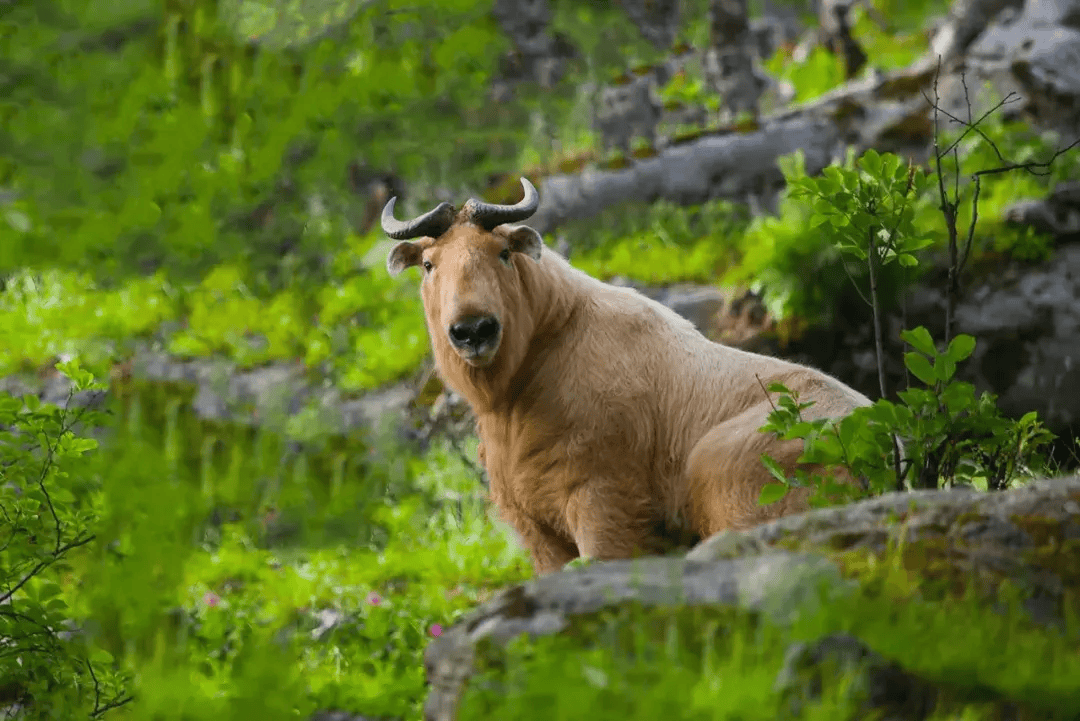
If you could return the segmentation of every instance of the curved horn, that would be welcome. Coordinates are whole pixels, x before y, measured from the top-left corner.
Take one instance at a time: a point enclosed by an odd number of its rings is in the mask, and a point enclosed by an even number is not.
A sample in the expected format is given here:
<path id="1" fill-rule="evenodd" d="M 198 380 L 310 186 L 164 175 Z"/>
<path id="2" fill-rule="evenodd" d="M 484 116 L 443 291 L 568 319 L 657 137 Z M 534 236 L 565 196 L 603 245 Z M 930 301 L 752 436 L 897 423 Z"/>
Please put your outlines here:
<path id="1" fill-rule="evenodd" d="M 513 205 L 502 205 L 485 203 L 474 198 L 469 198 L 464 207 L 465 215 L 473 222 L 487 230 L 491 230 L 498 225 L 523 220 L 533 215 L 539 206 L 539 194 L 531 182 L 526 177 L 521 177 L 520 181 L 524 191 L 524 199 Z"/>
<path id="2" fill-rule="evenodd" d="M 381 226 L 384 232 L 391 238 L 398 240 L 410 239 L 424 236 L 437 237 L 447 230 L 454 220 L 455 214 L 453 206 L 447 202 L 442 203 L 432 210 L 413 219 L 405 221 L 397 220 L 394 216 L 395 196 L 390 199 L 384 207 L 381 216 Z"/>

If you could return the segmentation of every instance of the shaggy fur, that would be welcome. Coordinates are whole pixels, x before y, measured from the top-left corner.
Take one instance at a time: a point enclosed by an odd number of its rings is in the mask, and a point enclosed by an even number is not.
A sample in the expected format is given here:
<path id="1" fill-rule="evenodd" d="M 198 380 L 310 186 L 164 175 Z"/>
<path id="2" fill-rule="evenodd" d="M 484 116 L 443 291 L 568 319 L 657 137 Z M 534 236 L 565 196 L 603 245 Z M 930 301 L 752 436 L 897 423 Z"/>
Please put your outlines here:
<path id="1" fill-rule="evenodd" d="M 797 489 L 772 506 L 758 506 L 759 491 L 771 478 L 759 459 L 767 451 L 789 470 L 795 468 L 802 441 L 782 442 L 758 431 L 771 407 L 761 384 L 779 380 L 814 404 L 803 417 L 839 417 L 871 401 L 843 383 L 817 370 L 711 342 L 672 310 L 630 289 L 613 287 L 571 267 L 564 258 L 544 246 L 537 233 L 526 226 L 498 226 L 492 233 L 460 220 L 440 237 L 398 243 L 387 262 L 392 274 L 412 265 L 424 265 L 421 293 L 438 371 L 446 384 L 464 397 L 474 410 L 481 444 L 480 458 L 489 475 L 491 499 L 530 551 L 537 573 L 552 572 L 579 555 L 608 560 L 664 551 L 687 536 L 703 538 L 725 529 L 740 529 L 807 508 L 808 489 Z M 497 350 L 488 358 L 466 360 L 449 341 L 448 327 L 462 317 L 491 314 L 503 324 Z"/>

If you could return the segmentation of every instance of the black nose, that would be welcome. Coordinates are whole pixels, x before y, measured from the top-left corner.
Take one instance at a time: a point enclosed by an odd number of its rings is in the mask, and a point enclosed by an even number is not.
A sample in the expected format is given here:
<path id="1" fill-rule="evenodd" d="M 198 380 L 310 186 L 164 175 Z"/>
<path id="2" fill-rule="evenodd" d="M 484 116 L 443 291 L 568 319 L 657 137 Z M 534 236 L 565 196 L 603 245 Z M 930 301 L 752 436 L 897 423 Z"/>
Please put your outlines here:
<path id="1" fill-rule="evenodd" d="M 449 331 L 449 336 L 455 347 L 477 349 L 495 339 L 499 332 L 500 328 L 498 320 L 491 316 L 482 316 L 466 318 L 450 326 Z"/>

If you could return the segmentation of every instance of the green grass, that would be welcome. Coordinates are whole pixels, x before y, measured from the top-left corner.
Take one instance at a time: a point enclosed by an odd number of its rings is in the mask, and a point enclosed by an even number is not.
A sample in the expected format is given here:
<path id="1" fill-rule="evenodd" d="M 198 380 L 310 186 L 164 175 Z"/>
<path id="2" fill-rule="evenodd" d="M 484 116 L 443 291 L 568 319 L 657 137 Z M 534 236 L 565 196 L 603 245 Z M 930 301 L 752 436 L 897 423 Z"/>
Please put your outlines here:
<path id="1" fill-rule="evenodd" d="M 283 439 L 266 432 L 243 432 L 201 423 L 179 411 L 179 396 L 128 398 L 115 408 L 113 434 L 85 470 L 101 479 L 99 540 L 73 564 L 64 581 L 73 610 L 92 619 L 92 635 L 131 675 L 134 701 L 107 716 L 116 719 L 283 718 L 327 707 L 416 718 L 424 694 L 421 655 L 427 641 L 494 589 L 527 578 L 531 568 L 505 528 L 490 521 L 482 487 L 451 447 L 437 447 L 422 459 L 374 449 L 361 442 L 321 441 L 291 456 Z M 332 613 L 341 623 L 314 636 L 322 613 Z"/>

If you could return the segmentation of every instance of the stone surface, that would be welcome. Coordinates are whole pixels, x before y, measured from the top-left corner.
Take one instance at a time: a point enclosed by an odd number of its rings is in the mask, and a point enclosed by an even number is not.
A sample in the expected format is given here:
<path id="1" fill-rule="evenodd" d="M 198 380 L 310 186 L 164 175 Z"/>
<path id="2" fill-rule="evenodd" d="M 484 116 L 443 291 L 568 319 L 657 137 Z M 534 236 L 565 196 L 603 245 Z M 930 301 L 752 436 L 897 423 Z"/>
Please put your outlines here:
<path id="1" fill-rule="evenodd" d="M 982 80 L 990 80 L 1001 90 L 1017 90 L 1022 102 L 1010 109 L 1014 114 L 1023 109 L 1029 111 L 1043 127 L 1059 130 L 1067 143 L 1080 134 L 1080 5 L 1076 0 L 1027 0 L 1020 11 L 1003 12 L 974 38 L 967 49 L 965 66 L 971 90 L 980 89 Z M 961 91 L 954 80 L 946 93 L 953 108 L 959 109 Z M 1001 97 L 981 98 L 975 93 L 974 112 L 979 116 L 987 104 L 997 102 Z"/>
<path id="2" fill-rule="evenodd" d="M 425 655 L 425 667 L 431 689 L 425 707 L 426 721 L 448 721 L 454 718 L 463 684 L 473 669 L 476 644 L 483 640 L 501 644 L 524 633 L 532 637 L 563 631 L 570 617 L 633 601 L 645 606 L 721 604 L 762 611 L 781 623 L 807 604 L 819 601 L 821 588 L 831 588 L 840 594 L 848 587 L 831 564 L 814 555 L 772 551 L 756 557 L 698 562 L 669 557 L 599 563 L 573 570 L 543 576 L 507 590 L 470 613 L 428 645 Z"/>
<path id="3" fill-rule="evenodd" d="M 1030 226 L 1041 232 L 1054 236 L 1059 243 L 1080 237 L 1080 181 L 1069 181 L 1057 185 L 1045 199 L 1020 200 L 1005 210 L 1005 220 L 1010 223 L 1022 226 Z M 1073 152 L 1080 153 L 1080 146 Z"/>
<path id="4" fill-rule="evenodd" d="M 992 493 L 961 489 L 892 493 L 846 506 L 819 509 L 770 522 L 740 534 L 722 533 L 702 542 L 687 555 L 687 560 L 702 562 L 748 552 L 761 552 L 778 544 L 799 549 L 830 549 L 834 552 L 857 551 L 884 554 L 890 543 L 899 543 L 921 556 L 927 568 L 938 562 L 933 574 L 947 579 L 953 574 L 977 574 L 985 592 L 992 594 L 1004 578 L 1030 592 L 1024 604 L 1037 622 L 1057 623 L 1064 613 L 1065 589 L 1080 587 L 1080 538 L 1080 474 L 1068 478 L 1038 481 L 1016 489 Z"/>
<path id="5" fill-rule="evenodd" d="M 1056 626 L 1064 615 L 1065 589 L 1080 589 L 1080 477 L 1039 481 L 1017 489 L 994 493 L 961 490 L 894 493 L 842 507 L 821 509 L 777 520 L 744 532 L 725 532 L 705 540 L 684 557 L 653 557 L 627 561 L 600 562 L 543 576 L 504 591 L 471 612 L 427 646 L 424 665 L 431 688 L 424 712 L 427 721 L 453 720 L 462 688 L 475 666 L 477 643 L 498 646 L 522 634 L 532 637 L 563 632 L 572 617 L 631 602 L 645 605 L 716 605 L 756 610 L 783 624 L 826 596 L 845 598 L 856 582 L 842 579 L 834 563 L 851 552 L 881 555 L 891 548 L 905 554 L 905 566 L 930 581 L 940 578 L 975 583 L 993 602 L 1000 581 L 1027 592 L 1024 603 L 1035 621 Z M 814 695 L 813 669 L 827 659 L 863 668 L 862 683 L 869 703 L 880 710 L 921 709 L 932 695 L 919 681 L 850 639 L 835 638 L 792 649 L 776 687 L 791 694 L 794 702 Z M 916 713 L 887 718 L 923 718 Z"/>

